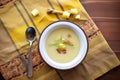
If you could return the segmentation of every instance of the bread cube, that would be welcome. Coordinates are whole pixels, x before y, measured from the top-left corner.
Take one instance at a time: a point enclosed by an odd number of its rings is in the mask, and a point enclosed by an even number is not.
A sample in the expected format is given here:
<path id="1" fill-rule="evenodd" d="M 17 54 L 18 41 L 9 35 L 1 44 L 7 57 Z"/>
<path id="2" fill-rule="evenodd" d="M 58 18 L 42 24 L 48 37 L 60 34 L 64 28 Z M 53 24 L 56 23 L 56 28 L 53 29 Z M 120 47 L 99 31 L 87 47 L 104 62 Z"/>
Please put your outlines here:
<path id="1" fill-rule="evenodd" d="M 33 9 L 31 13 L 32 13 L 33 16 L 35 16 L 39 15 L 39 11 L 37 9 Z"/>
<path id="2" fill-rule="evenodd" d="M 79 13 L 78 15 L 75 16 L 75 20 L 76 19 L 80 20 L 81 17 Z"/>
<path id="3" fill-rule="evenodd" d="M 66 11 L 64 11 L 62 15 L 64 19 L 65 18 L 69 18 L 70 16 L 70 12 Z"/>

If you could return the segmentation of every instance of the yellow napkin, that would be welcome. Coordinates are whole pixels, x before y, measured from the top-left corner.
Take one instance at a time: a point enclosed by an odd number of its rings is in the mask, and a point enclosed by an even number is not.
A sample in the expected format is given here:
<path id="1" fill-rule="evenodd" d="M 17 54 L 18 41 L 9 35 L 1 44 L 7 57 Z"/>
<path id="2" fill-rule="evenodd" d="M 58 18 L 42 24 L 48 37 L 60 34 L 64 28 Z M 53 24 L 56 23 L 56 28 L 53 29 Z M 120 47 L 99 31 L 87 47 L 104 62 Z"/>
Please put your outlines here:
<path id="1" fill-rule="evenodd" d="M 80 80 L 93 80 L 102 75 L 113 68 L 119 65 L 120 65 L 120 63 L 113 51 L 112 51 L 107 43 L 99 30 L 94 23 L 90 18 L 85 10 L 79 1 L 80 0 L 19 0 L 9 6 L 8 5 L 3 8 L 0 9 L 0 33 L 1 31 L 0 38 L 0 71 L 5 79 L 22 80 Z M 37 42 L 38 42 L 39 36 L 42 31 L 46 26 L 55 21 L 61 20 L 62 19 L 63 20 L 62 16 L 58 14 L 48 14 L 46 13 L 47 9 L 49 9 L 51 8 L 62 11 L 69 10 L 72 8 L 77 8 L 79 11 L 83 11 L 79 14 L 81 14 L 81 19 L 83 20 L 75 20 L 74 18 L 70 18 L 69 21 L 71 21 L 77 24 L 84 30 L 87 35 L 89 42 L 89 48 L 88 53 L 86 57 L 83 62 L 76 67 L 72 69 L 64 71 L 56 70 L 47 65 L 41 58 L 39 54 Z M 28 26 L 32 26 L 36 29 L 37 33 L 37 40 L 34 44 L 33 51 L 32 49 L 33 55 L 33 66 L 34 70 L 32 78 L 27 78 L 26 73 L 26 61 L 29 48 L 29 45 L 26 39 L 25 35 L 25 31 Z M 32 9 L 36 9 L 40 12 L 38 16 L 34 17 L 31 13 Z M 85 22 L 84 19 L 88 19 Z"/>

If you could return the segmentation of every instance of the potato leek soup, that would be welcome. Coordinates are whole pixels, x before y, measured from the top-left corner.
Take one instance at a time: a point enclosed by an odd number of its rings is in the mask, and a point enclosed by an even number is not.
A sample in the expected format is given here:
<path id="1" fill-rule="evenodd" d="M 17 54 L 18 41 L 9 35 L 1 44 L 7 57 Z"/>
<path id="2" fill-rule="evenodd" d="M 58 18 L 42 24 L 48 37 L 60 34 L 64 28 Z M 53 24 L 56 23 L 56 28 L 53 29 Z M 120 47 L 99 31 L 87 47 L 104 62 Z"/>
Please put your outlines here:
<path id="1" fill-rule="evenodd" d="M 54 61 L 60 63 L 66 63 L 71 61 L 78 55 L 80 48 L 80 41 L 78 37 L 75 32 L 71 29 L 70 28 L 62 27 L 63 28 L 58 28 L 54 30 L 47 36 L 46 41 L 45 48 L 46 46 L 46 51 L 49 57 Z"/>

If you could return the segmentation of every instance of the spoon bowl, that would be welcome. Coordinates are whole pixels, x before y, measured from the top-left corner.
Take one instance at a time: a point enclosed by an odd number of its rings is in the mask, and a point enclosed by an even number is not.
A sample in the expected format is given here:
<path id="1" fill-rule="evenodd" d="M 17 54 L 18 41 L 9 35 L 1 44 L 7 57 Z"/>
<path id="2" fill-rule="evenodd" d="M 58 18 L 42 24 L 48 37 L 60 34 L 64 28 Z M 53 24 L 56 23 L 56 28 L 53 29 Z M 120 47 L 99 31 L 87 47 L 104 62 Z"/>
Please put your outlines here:
<path id="1" fill-rule="evenodd" d="M 30 41 L 34 41 L 34 40 L 36 36 L 36 32 L 34 28 L 32 27 L 28 27 L 26 31 L 26 38 Z"/>

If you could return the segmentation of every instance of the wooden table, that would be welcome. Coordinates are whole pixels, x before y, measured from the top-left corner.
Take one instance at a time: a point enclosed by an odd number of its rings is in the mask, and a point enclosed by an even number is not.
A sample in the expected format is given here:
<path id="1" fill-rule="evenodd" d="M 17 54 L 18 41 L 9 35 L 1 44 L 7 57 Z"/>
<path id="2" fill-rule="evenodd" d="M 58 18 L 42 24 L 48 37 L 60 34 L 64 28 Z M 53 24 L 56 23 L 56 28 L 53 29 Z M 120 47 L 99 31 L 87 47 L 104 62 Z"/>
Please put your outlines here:
<path id="1" fill-rule="evenodd" d="M 99 28 L 103 34 L 103 35 L 112 49 L 116 54 L 120 61 L 120 0 L 80 0 L 87 11 L 88 13 Z M 120 80 L 120 66 L 119 66 L 114 69 L 110 71 L 104 75 L 97 79 L 95 80 Z"/>
<path id="2" fill-rule="evenodd" d="M 80 0 L 87 11 L 88 13 L 94 21 L 99 28 L 103 34 L 103 35 L 107 41 L 110 46 L 116 54 L 120 61 L 120 0 Z M 95 80 L 120 80 L 120 66 L 119 66 L 115 68 L 110 71 L 97 79 Z M 1 75 L 0 80 L 3 80 L 2 76 Z"/>

